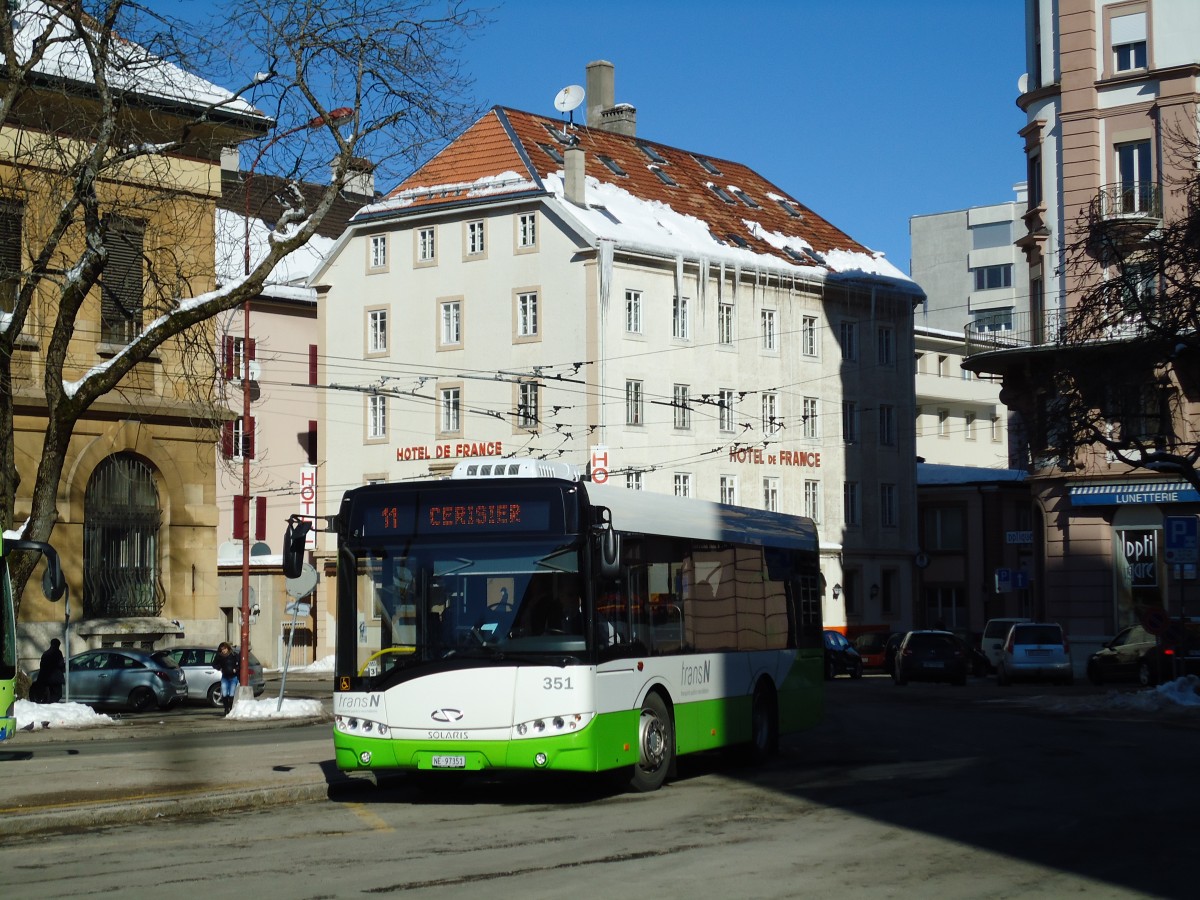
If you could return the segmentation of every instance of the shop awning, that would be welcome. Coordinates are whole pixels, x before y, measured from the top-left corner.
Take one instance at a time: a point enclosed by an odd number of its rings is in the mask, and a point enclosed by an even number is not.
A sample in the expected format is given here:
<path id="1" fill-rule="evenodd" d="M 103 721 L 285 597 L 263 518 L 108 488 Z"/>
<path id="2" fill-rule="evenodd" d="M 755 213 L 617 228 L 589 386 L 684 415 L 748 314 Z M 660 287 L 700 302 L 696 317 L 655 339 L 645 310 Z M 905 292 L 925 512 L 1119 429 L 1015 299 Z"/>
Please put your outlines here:
<path id="1" fill-rule="evenodd" d="M 1072 506 L 1101 506 L 1142 504 L 1200 503 L 1200 492 L 1186 482 L 1167 482 L 1107 483 L 1071 487 L 1069 492 Z"/>

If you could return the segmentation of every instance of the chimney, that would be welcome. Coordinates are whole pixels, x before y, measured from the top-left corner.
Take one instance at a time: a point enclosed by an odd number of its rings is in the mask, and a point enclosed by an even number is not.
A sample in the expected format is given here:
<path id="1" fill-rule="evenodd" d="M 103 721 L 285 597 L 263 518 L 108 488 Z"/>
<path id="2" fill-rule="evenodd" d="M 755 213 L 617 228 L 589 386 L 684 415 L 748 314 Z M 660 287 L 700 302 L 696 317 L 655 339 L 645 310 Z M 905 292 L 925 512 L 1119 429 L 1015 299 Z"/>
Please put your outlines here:
<path id="1" fill-rule="evenodd" d="M 565 182 L 564 187 L 566 200 L 578 206 L 586 208 L 586 192 L 585 151 L 575 143 L 565 149 L 564 153 L 565 173 Z"/>
<path id="2" fill-rule="evenodd" d="M 230 146 L 222 147 L 221 152 L 221 170 L 236 173 L 239 171 L 240 159 L 240 154 L 238 146 Z"/>
<path id="3" fill-rule="evenodd" d="M 610 61 L 598 60 L 588 64 L 586 68 L 586 120 L 588 128 L 595 128 L 633 137 L 636 133 L 636 108 L 628 104 L 615 104 L 614 99 L 614 66 Z"/>
<path id="4" fill-rule="evenodd" d="M 349 160 L 346 178 L 343 188 L 343 193 L 358 197 L 374 198 L 375 192 L 373 171 L 375 166 L 368 160 L 360 157 L 354 157 Z M 337 157 L 330 162 L 330 173 L 331 181 L 336 175 Z"/>

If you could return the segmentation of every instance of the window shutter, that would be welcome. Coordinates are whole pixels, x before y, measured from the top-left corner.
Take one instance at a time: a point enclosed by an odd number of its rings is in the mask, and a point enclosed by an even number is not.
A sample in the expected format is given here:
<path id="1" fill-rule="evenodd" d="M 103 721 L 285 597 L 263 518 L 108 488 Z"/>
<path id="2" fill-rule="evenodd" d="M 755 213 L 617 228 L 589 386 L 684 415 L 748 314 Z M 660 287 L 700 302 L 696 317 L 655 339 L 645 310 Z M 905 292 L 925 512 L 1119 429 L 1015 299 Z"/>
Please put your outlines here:
<path id="1" fill-rule="evenodd" d="M 308 453 L 308 464 L 312 465 L 316 465 L 317 451 L 317 430 L 318 424 L 316 420 L 308 420 L 308 432 L 307 437 L 308 443 L 307 447 Z"/>
<path id="2" fill-rule="evenodd" d="M 16 296 L 19 288 L 22 257 L 21 250 L 22 246 L 21 237 L 23 207 L 20 203 L 0 202 L 0 311 L 11 312 L 15 307 Z"/>
<path id="3" fill-rule="evenodd" d="M 316 385 L 318 376 L 318 366 L 317 345 L 311 344 L 309 347 L 309 385 Z"/>
<path id="4" fill-rule="evenodd" d="M 245 444 L 245 456 L 250 459 L 255 459 L 255 418 L 251 416 L 247 418 L 247 426 L 245 430 L 244 440 Z"/>
<path id="5" fill-rule="evenodd" d="M 145 224 L 139 221 L 115 215 L 106 217 L 103 227 L 105 245 L 108 252 L 108 258 L 101 276 L 102 340 L 117 343 L 126 343 L 132 339 L 143 324 L 144 284 L 144 270 L 143 257 Z"/>
<path id="6" fill-rule="evenodd" d="M 244 525 L 246 508 L 245 504 L 246 498 L 239 495 L 233 498 L 233 540 L 245 540 L 246 534 Z"/>
<path id="7" fill-rule="evenodd" d="M 222 424 L 221 429 L 221 440 L 220 444 L 222 457 L 226 459 L 232 458 L 233 454 L 233 447 L 234 425 L 233 421 L 227 421 Z"/>
<path id="8" fill-rule="evenodd" d="M 256 342 L 253 338 L 247 338 L 245 341 L 247 356 L 250 361 L 254 361 L 256 358 L 255 352 Z"/>
<path id="9" fill-rule="evenodd" d="M 259 541 L 265 540 L 266 534 L 267 498 L 262 496 L 255 497 L 255 539 Z"/>
<path id="10" fill-rule="evenodd" d="M 235 375 L 234 370 L 234 338 L 230 335 L 225 335 L 223 339 L 223 376 L 226 381 L 234 380 Z"/>

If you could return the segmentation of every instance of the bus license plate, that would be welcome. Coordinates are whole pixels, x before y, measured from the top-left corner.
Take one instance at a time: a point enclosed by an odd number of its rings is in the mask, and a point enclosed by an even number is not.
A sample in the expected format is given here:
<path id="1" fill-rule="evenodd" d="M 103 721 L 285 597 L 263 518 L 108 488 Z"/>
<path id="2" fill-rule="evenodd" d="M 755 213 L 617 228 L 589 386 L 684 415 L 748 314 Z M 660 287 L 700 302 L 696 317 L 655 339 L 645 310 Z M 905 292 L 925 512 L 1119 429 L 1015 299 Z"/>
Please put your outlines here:
<path id="1" fill-rule="evenodd" d="M 466 757 L 463 755 L 437 755 L 432 757 L 431 763 L 433 768 L 466 768 Z"/>

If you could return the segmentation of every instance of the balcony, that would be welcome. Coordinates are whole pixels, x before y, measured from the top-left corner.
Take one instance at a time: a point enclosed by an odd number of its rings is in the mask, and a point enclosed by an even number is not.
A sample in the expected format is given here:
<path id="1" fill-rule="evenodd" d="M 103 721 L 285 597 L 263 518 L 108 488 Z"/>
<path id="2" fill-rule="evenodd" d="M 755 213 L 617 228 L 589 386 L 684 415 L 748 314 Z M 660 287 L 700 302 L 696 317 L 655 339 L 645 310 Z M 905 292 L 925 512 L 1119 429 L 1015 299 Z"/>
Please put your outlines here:
<path id="1" fill-rule="evenodd" d="M 1103 262 L 1113 255 L 1123 255 L 1135 250 L 1148 234 L 1163 224 L 1162 187 L 1150 182 L 1127 182 L 1102 187 L 1092 202 L 1090 213 L 1090 223 L 1093 247 L 1092 254 Z"/>
<path id="2" fill-rule="evenodd" d="M 1016 311 L 1012 315 L 1012 328 L 999 331 L 979 331 L 969 324 L 965 330 L 965 358 L 996 351 L 1039 348 L 1062 345 L 1068 312 L 1060 310 L 1050 310 L 1037 315 Z M 1087 345 L 1098 345 L 1144 337 L 1153 331 L 1136 314 L 1112 323 L 1086 340 Z M 1070 345 L 1078 347 L 1079 343 L 1073 340 Z"/>

